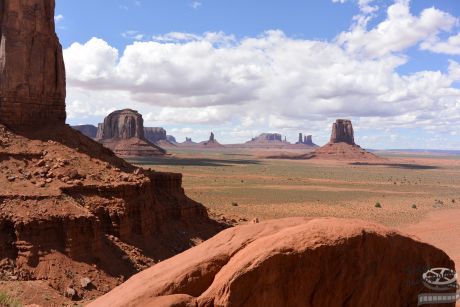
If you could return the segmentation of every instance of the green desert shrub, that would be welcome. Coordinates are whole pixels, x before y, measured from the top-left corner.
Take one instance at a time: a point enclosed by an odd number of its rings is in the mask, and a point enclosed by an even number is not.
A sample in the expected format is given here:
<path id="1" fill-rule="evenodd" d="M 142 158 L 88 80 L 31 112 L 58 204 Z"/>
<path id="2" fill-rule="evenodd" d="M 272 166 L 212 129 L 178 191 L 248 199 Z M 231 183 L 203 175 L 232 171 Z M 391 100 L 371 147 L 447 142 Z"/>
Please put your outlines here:
<path id="1" fill-rule="evenodd" d="M 417 209 L 417 207 L 414 203 L 412 206 L 413 209 Z"/>
<path id="2" fill-rule="evenodd" d="M 4 291 L 0 291 L 0 306 L 11 307 L 21 307 L 23 306 L 21 302 L 18 300 L 12 297 L 5 292 Z"/>
<path id="3" fill-rule="evenodd" d="M 381 202 L 377 202 L 375 205 L 375 208 L 382 208 L 381 204 L 379 203 Z"/>

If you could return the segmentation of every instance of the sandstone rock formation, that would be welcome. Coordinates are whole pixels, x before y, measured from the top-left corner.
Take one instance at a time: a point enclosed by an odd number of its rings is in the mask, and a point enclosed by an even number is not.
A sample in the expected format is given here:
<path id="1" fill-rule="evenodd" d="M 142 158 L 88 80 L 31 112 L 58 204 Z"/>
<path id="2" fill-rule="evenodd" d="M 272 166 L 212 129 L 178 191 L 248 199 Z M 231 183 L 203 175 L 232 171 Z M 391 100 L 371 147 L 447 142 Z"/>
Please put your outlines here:
<path id="1" fill-rule="evenodd" d="M 61 45 L 55 33 L 54 18 L 54 1 L 42 0 L 19 1 L 15 0 L 2 0 L 0 6 L 0 122 L 13 130 L 26 130 L 45 125 L 64 124 L 66 118 L 65 105 L 66 90 L 65 85 L 65 71 Z"/>
<path id="2" fill-rule="evenodd" d="M 124 140 L 134 138 L 144 139 L 144 134 L 143 119 L 141 114 L 134 110 L 128 109 L 121 110 L 115 111 L 109 114 L 104 120 L 102 131 L 102 135 L 101 140 L 114 139 L 119 139 Z"/>
<path id="3" fill-rule="evenodd" d="M 428 291 L 420 281 L 419 268 L 432 267 L 454 268 L 454 263 L 442 250 L 378 225 L 356 220 L 345 220 L 333 218 L 310 219 L 306 218 L 290 218 L 240 226 L 226 230 L 200 245 L 137 274 L 120 286 L 89 304 L 88 307 L 103 306 L 119 307 L 124 306 L 375 306 L 416 306 L 418 295 Z"/>
<path id="4" fill-rule="evenodd" d="M 312 139 L 312 135 L 304 135 L 301 133 L 299 133 L 299 135 L 298 142 L 295 144 L 300 145 L 305 145 L 309 147 L 317 147 L 317 145 L 313 143 Z"/>
<path id="5" fill-rule="evenodd" d="M 86 136 L 94 139 L 98 136 L 97 135 L 98 128 L 92 125 L 78 125 L 76 126 L 72 126 L 72 128 L 78 131 L 79 131 Z"/>
<path id="6" fill-rule="evenodd" d="M 172 142 L 170 143 L 176 144 L 177 142 L 176 138 L 175 137 L 171 135 L 167 135 L 167 141 Z"/>
<path id="7" fill-rule="evenodd" d="M 350 120 L 338 119 L 337 119 L 332 128 L 332 132 L 331 136 L 330 143 L 339 143 L 343 142 L 351 145 L 355 145 L 354 136 L 354 132 L 352 124 Z"/>
<path id="8" fill-rule="evenodd" d="M 225 147 L 219 143 L 215 138 L 215 136 L 213 132 L 211 132 L 210 136 L 208 141 L 206 141 L 199 143 L 200 146 L 204 148 L 214 148 Z"/>
<path id="9" fill-rule="evenodd" d="M 105 292 L 140 270 L 186 249 L 220 230 L 221 226 L 209 219 L 205 207 L 188 198 L 181 187 L 181 174 L 161 173 L 137 168 L 115 156 L 113 152 L 64 124 L 64 79 L 62 52 L 54 33 L 54 0 L 2 0 L 0 4 L 1 44 L 0 68 L 2 95 L 1 121 L 10 126 L 0 125 L 0 277 L 3 282 L 42 280 L 62 293 L 72 293 L 73 298 L 92 298 Z M 123 139 L 131 136 L 142 137 L 143 130 L 137 126 L 139 119 L 119 116 L 106 122 L 111 131 L 102 131 L 105 136 Z M 91 285 L 82 286 L 82 280 L 90 279 Z M 37 102 L 36 106 L 30 106 L 30 102 Z M 9 96 L 4 96 L 6 88 Z"/>
<path id="10" fill-rule="evenodd" d="M 329 143 L 315 150 L 312 154 L 310 158 L 330 159 L 339 160 L 353 160 L 357 161 L 364 160 L 382 160 L 379 157 L 361 148 L 359 145 L 355 144 L 354 137 L 354 132 L 352 124 L 350 120 L 339 119 L 333 124 L 331 138 Z"/>
<path id="11" fill-rule="evenodd" d="M 96 138 L 94 138 L 98 141 L 102 139 L 103 133 L 104 123 L 99 123 L 97 129 Z"/>
<path id="12" fill-rule="evenodd" d="M 246 142 L 246 144 L 260 143 L 275 142 L 283 142 L 282 137 L 282 135 L 277 133 L 263 133 L 258 136 L 254 138 L 250 141 Z"/>
<path id="13" fill-rule="evenodd" d="M 149 142 L 153 143 L 161 148 L 177 147 L 175 146 L 177 145 L 167 139 L 166 129 L 159 127 L 144 127 L 144 133 L 145 137 Z"/>
<path id="14" fill-rule="evenodd" d="M 164 155 L 166 151 L 147 140 L 144 135 L 143 119 L 141 114 L 136 111 L 129 109 L 126 109 L 113 112 L 106 117 L 98 133 L 98 141 L 108 148 L 115 152 L 118 156 L 125 157 L 153 156 L 160 155 Z"/>
<path id="15" fill-rule="evenodd" d="M 161 140 L 167 140 L 167 136 L 166 131 L 164 128 L 158 127 L 144 127 L 144 135 L 147 140 L 153 143 L 156 143 L 160 141 Z"/>
<path id="16" fill-rule="evenodd" d="M 304 137 L 304 144 L 312 146 L 317 146 L 317 145 L 313 143 L 312 139 L 312 135 L 308 135 Z"/>

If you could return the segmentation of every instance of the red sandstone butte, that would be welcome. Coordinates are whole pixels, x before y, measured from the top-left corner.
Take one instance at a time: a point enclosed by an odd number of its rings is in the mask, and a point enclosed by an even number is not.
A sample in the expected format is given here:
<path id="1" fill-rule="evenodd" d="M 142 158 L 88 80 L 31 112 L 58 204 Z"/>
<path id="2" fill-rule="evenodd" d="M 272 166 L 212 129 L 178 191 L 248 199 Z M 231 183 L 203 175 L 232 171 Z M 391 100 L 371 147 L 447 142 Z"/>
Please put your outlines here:
<path id="1" fill-rule="evenodd" d="M 61 45 L 55 33 L 54 16 L 55 1 L 45 0 L 30 0 L 26 1 L 10 0 L 2 0 L 0 6 L 0 108 L 0 122 L 4 124 L 11 129 L 23 130 L 45 125 L 64 124 L 66 118 L 65 105 L 66 90 L 65 85 L 65 71 Z"/>
<path id="2" fill-rule="evenodd" d="M 141 114 L 136 111 L 129 109 L 125 109 L 112 112 L 104 119 L 104 123 L 98 127 L 100 130 L 97 134 L 99 137 L 98 141 L 111 150 L 119 156 L 124 157 L 154 156 L 163 155 L 167 152 L 166 151 L 145 138 L 144 132 L 143 119 Z"/>
<path id="3" fill-rule="evenodd" d="M 365 150 L 355 143 L 353 126 L 350 120 L 339 119 L 333 124 L 330 142 L 314 151 L 307 157 L 310 158 L 328 159 L 339 160 L 370 161 L 377 160 L 384 160 Z"/>
<path id="4" fill-rule="evenodd" d="M 107 294 L 90 303 L 87 307 L 106 306 L 116 307 L 207 306 L 357 306 L 417 306 L 418 294 L 428 291 L 420 281 L 420 268 L 431 267 L 454 267 L 453 261 L 441 250 L 379 225 L 362 221 L 331 218 L 310 219 L 306 218 L 289 218 L 235 227 L 224 231 L 202 244 L 139 273 Z"/>

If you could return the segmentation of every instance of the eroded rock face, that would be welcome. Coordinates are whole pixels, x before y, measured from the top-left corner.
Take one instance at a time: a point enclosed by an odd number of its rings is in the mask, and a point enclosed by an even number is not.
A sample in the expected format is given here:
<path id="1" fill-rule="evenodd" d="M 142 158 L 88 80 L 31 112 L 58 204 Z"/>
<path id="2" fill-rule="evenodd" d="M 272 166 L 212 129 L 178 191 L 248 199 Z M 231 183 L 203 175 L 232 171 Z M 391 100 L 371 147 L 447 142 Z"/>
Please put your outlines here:
<path id="1" fill-rule="evenodd" d="M 0 4 L 0 122 L 15 130 L 24 130 L 40 128 L 44 125 L 64 124 L 66 119 L 65 104 L 66 91 L 65 86 L 65 71 L 61 45 L 55 33 L 54 18 L 55 0 L 30 0 L 26 1 L 12 0 L 2 0 Z"/>
<path id="2" fill-rule="evenodd" d="M 129 109 L 115 111 L 108 115 L 104 120 L 102 131 L 102 140 L 109 139 L 126 139 L 135 138 L 144 139 L 144 134 L 143 119 L 141 114 L 136 111 Z"/>
<path id="3" fill-rule="evenodd" d="M 98 128 L 92 125 L 78 125 L 76 126 L 72 126 L 72 128 L 78 131 L 79 131 L 86 136 L 87 136 L 94 139 L 97 135 Z"/>
<path id="4" fill-rule="evenodd" d="M 115 152 L 118 156 L 125 157 L 149 156 L 164 155 L 166 151 L 146 139 L 144 133 L 143 119 L 141 114 L 136 111 L 129 109 L 125 109 L 112 112 L 106 117 L 103 124 L 99 126 L 96 139 L 108 148 Z"/>
<path id="5" fill-rule="evenodd" d="M 351 145 L 355 145 L 354 136 L 354 132 L 351 120 L 337 119 L 332 128 L 332 132 L 331 136 L 330 143 L 339 143 L 343 142 Z"/>
<path id="6" fill-rule="evenodd" d="M 263 133 L 253 139 L 250 141 L 246 143 L 260 143 L 271 142 L 275 141 L 282 142 L 282 135 L 277 133 Z"/>
<path id="7" fill-rule="evenodd" d="M 144 130 L 144 135 L 146 139 L 153 143 L 156 143 L 162 140 L 167 140 L 166 130 L 164 128 L 158 127 L 145 127 Z"/>
<path id="8" fill-rule="evenodd" d="M 416 306 L 418 294 L 426 291 L 416 268 L 433 267 L 445 267 L 454 269 L 454 263 L 443 251 L 379 225 L 362 221 L 331 218 L 312 219 L 304 218 L 289 218 L 236 227 L 224 231 L 198 246 L 152 267 L 136 275 L 120 286 L 87 306 L 95 306 L 269 306 Z"/>
<path id="9" fill-rule="evenodd" d="M 175 137 L 171 135 L 167 135 L 167 136 L 166 140 L 172 143 L 177 143 L 177 141 Z"/>

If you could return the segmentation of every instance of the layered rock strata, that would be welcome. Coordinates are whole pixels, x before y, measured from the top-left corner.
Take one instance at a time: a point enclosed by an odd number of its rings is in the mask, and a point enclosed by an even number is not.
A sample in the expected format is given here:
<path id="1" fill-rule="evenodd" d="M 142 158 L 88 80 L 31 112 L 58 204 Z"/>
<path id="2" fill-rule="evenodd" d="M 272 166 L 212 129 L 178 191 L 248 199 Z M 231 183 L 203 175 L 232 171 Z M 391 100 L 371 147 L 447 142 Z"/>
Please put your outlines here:
<path id="1" fill-rule="evenodd" d="M 162 148 L 154 144 L 146 139 L 144 133 L 143 119 L 141 114 L 136 111 L 129 109 L 126 109 L 113 112 L 106 117 L 103 124 L 100 128 L 98 134 L 98 141 L 121 157 L 139 157 L 165 155 L 166 151 Z"/>
<path id="2" fill-rule="evenodd" d="M 61 45 L 55 33 L 54 16 L 54 1 L 46 0 L 32 0 L 28 1 L 8 0 L 2 0 L 0 6 L 0 122 L 13 130 L 29 130 L 39 126 L 59 124 L 64 124 L 66 118 L 65 105 L 66 90 L 65 85 L 65 71 Z"/>

